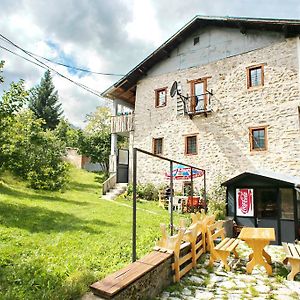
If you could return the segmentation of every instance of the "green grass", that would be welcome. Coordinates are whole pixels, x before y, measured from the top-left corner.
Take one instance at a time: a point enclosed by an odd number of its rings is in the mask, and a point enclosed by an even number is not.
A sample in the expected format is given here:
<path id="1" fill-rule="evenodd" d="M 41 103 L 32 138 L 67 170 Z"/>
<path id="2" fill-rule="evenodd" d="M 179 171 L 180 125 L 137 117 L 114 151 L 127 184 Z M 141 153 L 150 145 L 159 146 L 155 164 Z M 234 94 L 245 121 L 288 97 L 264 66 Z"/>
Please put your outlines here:
<path id="1" fill-rule="evenodd" d="M 131 232 L 132 216 L 131 209 L 119 204 L 124 203 L 131 205 L 130 201 L 109 202 L 98 198 L 101 188 L 100 183 L 102 178 L 97 175 L 83 171 L 72 169 L 70 188 L 65 193 L 55 192 L 39 192 L 26 188 L 25 184 L 9 176 L 4 176 L 0 182 L 0 299 L 77 299 L 87 291 L 90 284 L 121 268 L 131 262 Z M 157 203 L 138 203 L 138 207 L 153 211 L 157 214 L 152 214 L 144 210 L 137 210 L 137 250 L 139 258 L 149 252 L 160 235 L 159 224 L 163 222 L 168 223 L 169 217 L 167 211 L 157 208 Z M 175 221 L 179 218 L 176 214 Z"/>

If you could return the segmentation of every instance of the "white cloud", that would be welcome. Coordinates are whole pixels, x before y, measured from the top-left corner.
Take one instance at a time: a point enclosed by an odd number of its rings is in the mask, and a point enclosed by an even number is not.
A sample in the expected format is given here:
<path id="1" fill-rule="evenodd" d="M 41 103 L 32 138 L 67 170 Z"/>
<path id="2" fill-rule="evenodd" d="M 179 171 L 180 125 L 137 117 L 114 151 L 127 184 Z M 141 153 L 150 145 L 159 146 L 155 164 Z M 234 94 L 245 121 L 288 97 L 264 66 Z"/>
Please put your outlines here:
<path id="1" fill-rule="evenodd" d="M 70 1 L 53 0 L 49 2 L 37 0 L 1 0 L 0 33 L 6 36 L 24 48 L 47 58 L 58 60 L 64 54 L 75 65 L 100 72 L 119 73 L 126 73 L 197 14 L 243 16 L 282 18 L 300 18 L 300 2 L 296 0 L 268 0 L 264 1 L 252 0 L 232 0 L 231 2 L 220 0 L 209 2 L 202 0 L 192 0 L 188 2 L 180 0 L 171 1 L 167 0 L 147 0 L 143 1 L 135 0 L 87 1 L 74 0 Z M 104 101 L 85 91 L 56 75 L 52 75 L 67 117 L 74 125 L 82 125 L 86 114 L 91 112 Z M 44 70 L 0 49 L 0 58 L 6 61 L 4 72 L 7 82 L 24 78 L 28 88 L 39 83 Z M 70 74 L 65 68 L 51 65 L 62 73 L 76 81 L 84 84 L 95 90 L 101 92 L 120 78 L 78 73 Z M 9 46 L 4 42 L 0 40 L 0 45 Z M 55 47 L 50 47 L 49 42 L 54 43 Z"/>

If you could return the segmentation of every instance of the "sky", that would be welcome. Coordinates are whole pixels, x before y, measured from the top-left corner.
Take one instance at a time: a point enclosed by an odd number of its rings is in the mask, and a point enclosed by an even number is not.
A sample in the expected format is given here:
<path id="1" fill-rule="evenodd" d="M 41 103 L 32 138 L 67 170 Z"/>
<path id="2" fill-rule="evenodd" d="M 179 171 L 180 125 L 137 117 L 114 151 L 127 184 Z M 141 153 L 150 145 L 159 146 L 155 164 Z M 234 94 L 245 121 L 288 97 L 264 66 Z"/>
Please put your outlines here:
<path id="1" fill-rule="evenodd" d="M 49 1 L 41 0 L 0 0 L 0 33 L 20 47 L 35 54 L 65 64 L 101 73 L 123 74 L 127 73 L 196 15 L 213 16 L 222 16 L 300 19 L 300 0 L 215 0 L 211 1 L 203 0 L 92 0 L 53 0 Z M 54 84 L 59 94 L 59 99 L 63 106 L 65 116 L 74 126 L 85 127 L 85 116 L 94 111 L 98 106 L 109 105 L 110 101 L 86 91 L 52 72 Z M 4 85 L 0 86 L 0 93 L 9 88 L 9 82 L 24 79 L 28 89 L 38 84 L 45 70 L 0 48 L 0 59 L 5 61 L 4 73 L 5 81 Z M 43 61 L 50 67 L 72 80 L 88 87 L 99 94 L 121 78 L 120 76 L 106 76 L 78 71 Z M 13 46 L 0 38 L 0 46 L 5 47 L 19 54 L 32 59 Z"/>

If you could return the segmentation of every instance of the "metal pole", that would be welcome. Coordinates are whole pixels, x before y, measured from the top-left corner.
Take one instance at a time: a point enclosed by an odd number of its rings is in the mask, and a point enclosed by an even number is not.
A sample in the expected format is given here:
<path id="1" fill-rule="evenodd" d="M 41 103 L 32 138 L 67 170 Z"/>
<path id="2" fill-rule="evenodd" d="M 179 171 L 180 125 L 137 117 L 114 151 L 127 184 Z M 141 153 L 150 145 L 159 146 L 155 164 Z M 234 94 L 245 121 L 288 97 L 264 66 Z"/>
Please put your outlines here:
<path id="1" fill-rule="evenodd" d="M 194 212 L 194 208 L 193 197 L 193 168 L 192 167 L 190 168 L 191 172 L 191 198 L 192 204 L 191 208 L 192 212 Z"/>
<path id="2" fill-rule="evenodd" d="M 204 169 L 203 173 L 204 171 L 204 191 L 203 195 L 205 206 L 206 204 L 206 209 L 207 209 L 206 194 L 206 172 Z"/>
<path id="3" fill-rule="evenodd" d="M 137 176 L 137 152 L 136 148 L 133 148 L 133 214 L 132 233 L 132 262 L 135 262 L 136 260 L 136 201 L 136 196 Z"/>
<path id="4" fill-rule="evenodd" d="M 170 216 L 170 223 L 171 231 L 171 235 L 173 235 L 173 163 L 171 160 L 170 165 L 170 191 L 171 189 L 170 198 L 171 209 Z"/>

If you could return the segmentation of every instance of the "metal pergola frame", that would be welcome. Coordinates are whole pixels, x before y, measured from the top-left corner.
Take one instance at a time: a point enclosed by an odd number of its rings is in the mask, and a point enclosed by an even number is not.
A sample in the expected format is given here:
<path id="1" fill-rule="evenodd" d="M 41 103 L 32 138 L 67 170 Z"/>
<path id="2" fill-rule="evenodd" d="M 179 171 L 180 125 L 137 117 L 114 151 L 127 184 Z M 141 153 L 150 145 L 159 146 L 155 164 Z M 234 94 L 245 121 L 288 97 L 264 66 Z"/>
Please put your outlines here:
<path id="1" fill-rule="evenodd" d="M 170 215 L 170 221 L 171 235 L 173 235 L 173 163 L 180 164 L 190 168 L 191 170 L 191 187 L 190 194 L 193 198 L 193 169 L 203 171 L 204 191 L 203 196 L 206 203 L 206 172 L 204 169 L 180 162 L 164 157 L 160 156 L 144 150 L 137 148 L 133 148 L 133 206 L 133 213 L 132 236 L 132 261 L 135 262 L 136 260 L 136 212 L 137 208 L 136 207 L 137 199 L 136 195 L 137 179 L 137 151 L 147 155 L 166 161 L 170 161 L 170 188 L 171 192 L 170 197 L 171 210 Z M 192 206 L 193 202 L 192 200 Z M 193 205 L 192 209 L 193 210 Z"/>

